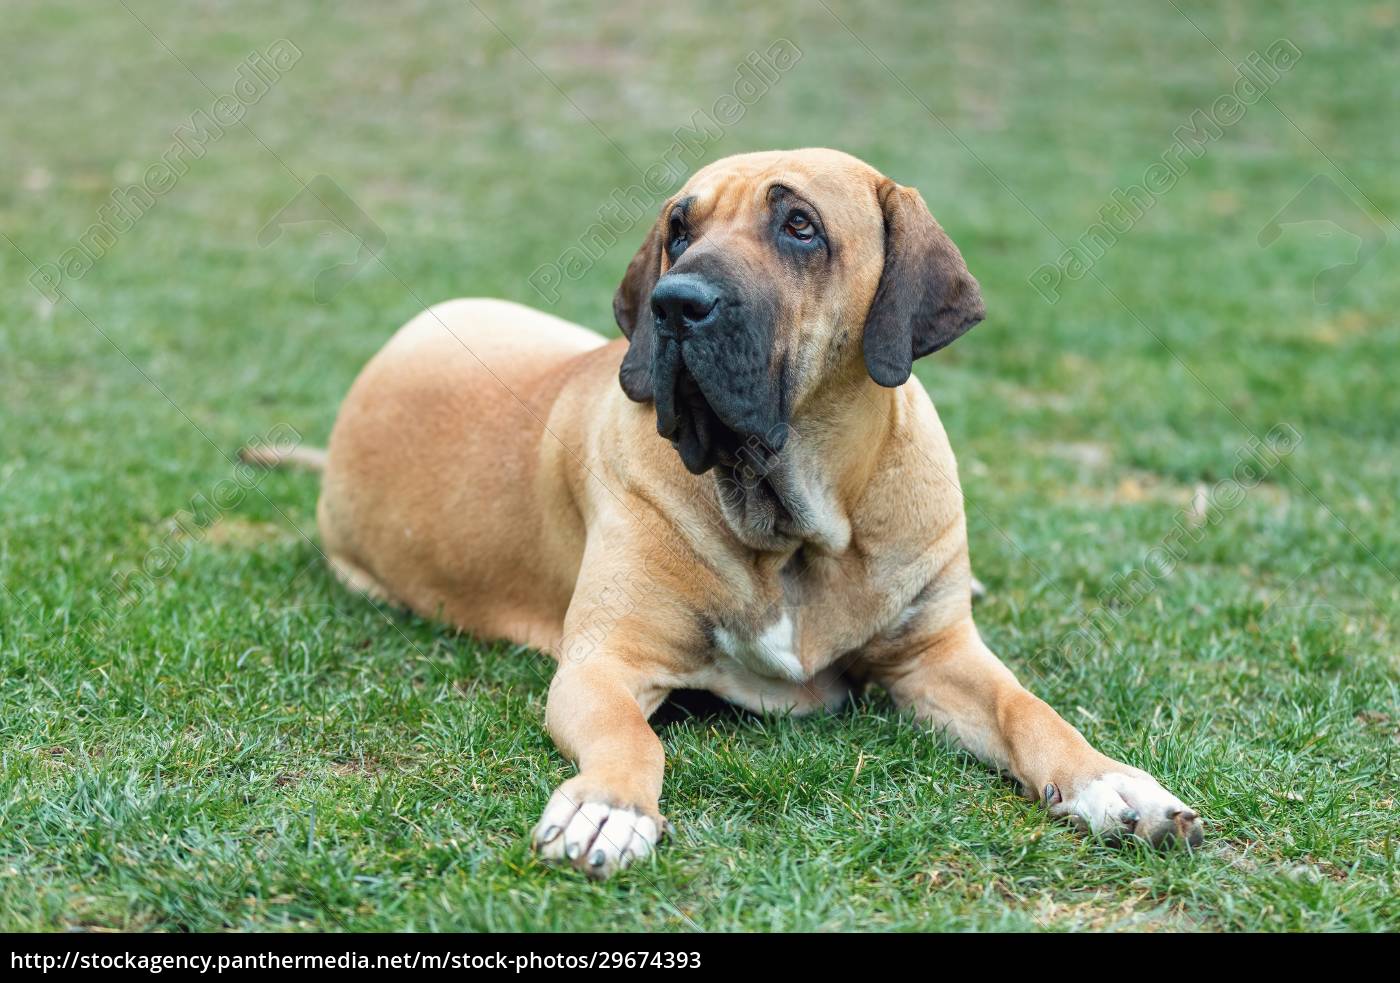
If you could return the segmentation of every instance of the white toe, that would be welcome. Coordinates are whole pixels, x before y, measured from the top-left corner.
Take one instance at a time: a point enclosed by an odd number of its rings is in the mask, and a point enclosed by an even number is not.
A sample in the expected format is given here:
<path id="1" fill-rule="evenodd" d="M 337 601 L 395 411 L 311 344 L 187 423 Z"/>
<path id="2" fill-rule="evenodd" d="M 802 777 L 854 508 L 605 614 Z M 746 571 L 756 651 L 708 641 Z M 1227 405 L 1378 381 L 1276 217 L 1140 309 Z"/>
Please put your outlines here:
<path id="1" fill-rule="evenodd" d="M 1121 797 L 1140 812 L 1164 814 L 1174 809 L 1186 809 L 1185 805 L 1178 798 L 1167 791 L 1155 780 L 1150 777 L 1119 773 L 1110 773 L 1102 779 L 1111 784 Z"/>
<path id="2" fill-rule="evenodd" d="M 584 802 L 564 830 L 564 856 L 571 861 L 576 860 L 586 854 L 597 836 L 610 811 L 606 804 L 594 802 Z"/>
<path id="3" fill-rule="evenodd" d="M 587 854 L 580 864 L 591 876 L 606 877 L 623 865 L 623 856 L 633 835 L 639 816 L 634 811 L 618 809 L 609 812 Z"/>
<path id="4" fill-rule="evenodd" d="M 634 860 L 643 858 L 650 854 L 658 841 L 660 832 L 654 820 L 648 816 L 638 815 L 629 839 L 624 845 L 620 861 L 621 865 L 625 866 Z"/>
<path id="5" fill-rule="evenodd" d="M 572 801 L 560 790 L 555 792 L 547 804 L 540 821 L 535 828 L 532 838 L 534 846 L 542 858 L 549 860 L 560 860 L 564 858 L 565 843 L 563 832 L 578 811 L 578 804 Z"/>
<path id="6" fill-rule="evenodd" d="M 1057 814 L 1077 817 L 1092 833 L 1101 834 L 1119 831 L 1123 825 L 1122 816 L 1129 811 L 1129 807 L 1107 776 L 1092 780 L 1081 787 L 1074 797 L 1062 804 Z"/>

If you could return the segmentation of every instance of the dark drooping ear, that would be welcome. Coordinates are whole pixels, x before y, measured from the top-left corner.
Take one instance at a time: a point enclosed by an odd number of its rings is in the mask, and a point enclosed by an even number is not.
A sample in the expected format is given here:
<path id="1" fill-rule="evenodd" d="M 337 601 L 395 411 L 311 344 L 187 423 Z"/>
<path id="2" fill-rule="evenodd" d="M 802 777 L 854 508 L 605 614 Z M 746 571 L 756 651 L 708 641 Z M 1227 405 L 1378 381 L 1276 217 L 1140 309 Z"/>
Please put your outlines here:
<path id="1" fill-rule="evenodd" d="M 884 215 L 885 253 L 882 277 L 867 316 L 863 341 L 864 358 L 871 378 L 881 386 L 894 387 L 903 384 L 911 374 L 913 361 L 947 346 L 984 318 L 985 310 L 979 286 L 968 270 L 958 249 L 933 217 L 918 192 L 887 180 L 878 191 Z"/>
<path id="2" fill-rule="evenodd" d="M 653 325 L 650 297 L 659 277 L 661 258 L 659 224 L 653 226 L 641 247 L 631 261 L 613 299 L 614 317 L 623 335 L 629 339 L 629 347 L 622 361 L 619 373 L 620 384 L 628 397 L 637 402 L 651 401 L 654 397 L 652 375 Z"/>

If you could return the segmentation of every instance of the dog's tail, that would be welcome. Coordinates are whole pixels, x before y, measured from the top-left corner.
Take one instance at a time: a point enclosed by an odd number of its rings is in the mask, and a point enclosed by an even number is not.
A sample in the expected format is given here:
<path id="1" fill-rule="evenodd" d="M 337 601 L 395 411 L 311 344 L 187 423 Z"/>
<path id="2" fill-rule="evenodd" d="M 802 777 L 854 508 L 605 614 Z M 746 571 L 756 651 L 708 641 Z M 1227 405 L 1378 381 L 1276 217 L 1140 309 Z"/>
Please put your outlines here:
<path id="1" fill-rule="evenodd" d="M 250 446 L 241 447 L 238 452 L 239 458 L 246 463 L 270 469 L 284 467 L 319 473 L 325 470 L 327 459 L 327 453 L 325 449 L 297 445 L 275 446 Z"/>

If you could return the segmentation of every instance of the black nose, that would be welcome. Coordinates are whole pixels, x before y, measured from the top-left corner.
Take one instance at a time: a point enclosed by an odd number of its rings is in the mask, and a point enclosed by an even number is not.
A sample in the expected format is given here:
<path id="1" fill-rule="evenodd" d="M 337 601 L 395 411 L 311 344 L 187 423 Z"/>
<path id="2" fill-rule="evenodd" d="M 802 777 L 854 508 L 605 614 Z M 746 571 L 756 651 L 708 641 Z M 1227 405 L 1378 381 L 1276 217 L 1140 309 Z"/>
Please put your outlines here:
<path id="1" fill-rule="evenodd" d="M 651 295 L 651 307 L 659 326 L 664 324 L 677 334 L 681 334 L 703 328 L 717 319 L 720 296 L 719 290 L 695 274 L 675 273 L 661 277 Z"/>

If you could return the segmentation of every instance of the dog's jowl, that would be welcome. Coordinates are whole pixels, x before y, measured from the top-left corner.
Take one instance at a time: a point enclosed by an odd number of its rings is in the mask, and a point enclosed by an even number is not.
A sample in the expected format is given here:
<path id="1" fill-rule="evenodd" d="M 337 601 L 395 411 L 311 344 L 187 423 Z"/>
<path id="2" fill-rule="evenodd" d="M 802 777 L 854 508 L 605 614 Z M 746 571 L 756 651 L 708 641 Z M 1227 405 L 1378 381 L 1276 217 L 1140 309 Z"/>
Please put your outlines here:
<path id="1" fill-rule="evenodd" d="M 902 708 L 1013 777 L 1054 815 L 1109 838 L 1200 842 L 1200 819 L 1147 773 L 1101 754 L 1045 703 L 1024 689 L 983 642 L 972 619 L 966 528 L 955 460 L 933 404 L 910 370 L 914 361 L 955 341 L 985 316 L 980 286 L 918 193 L 839 151 L 805 150 L 741 155 L 709 164 L 665 203 L 617 289 L 613 309 L 624 338 L 609 342 L 587 329 L 503 300 L 455 300 L 425 311 L 400 329 L 359 375 L 340 410 L 329 444 L 317 521 L 336 576 L 357 590 L 484 637 L 504 638 L 550 652 L 556 662 L 545 719 L 557 746 L 579 769 L 548 801 L 532 837 L 540 855 L 604 877 L 652 851 L 668 826 L 660 811 L 665 754 L 648 718 L 673 689 L 706 689 L 754 711 L 817 711 L 841 704 L 853 679 L 883 686 Z"/>

